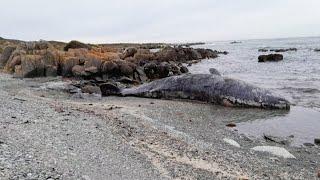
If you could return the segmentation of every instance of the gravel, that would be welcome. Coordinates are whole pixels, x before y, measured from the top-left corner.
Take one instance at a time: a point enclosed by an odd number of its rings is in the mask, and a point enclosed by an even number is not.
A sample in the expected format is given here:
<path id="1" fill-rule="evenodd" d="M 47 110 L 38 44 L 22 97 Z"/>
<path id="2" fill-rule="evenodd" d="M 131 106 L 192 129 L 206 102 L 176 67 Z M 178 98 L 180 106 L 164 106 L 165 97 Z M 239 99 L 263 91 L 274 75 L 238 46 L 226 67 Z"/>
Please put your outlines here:
<path id="1" fill-rule="evenodd" d="M 62 88 L 61 79 L 28 79 L 24 80 L 14 79 L 7 75 L 0 73 L 0 179 L 137 179 L 236 179 L 240 178 L 259 179 L 314 179 L 318 177 L 319 157 L 319 146 L 307 147 L 293 147 L 266 141 L 262 138 L 248 137 L 237 132 L 236 128 L 229 128 L 225 125 L 246 119 L 251 120 L 269 115 L 271 113 L 260 110 L 251 110 L 233 109 L 193 102 L 184 102 L 137 98 L 115 97 L 103 98 L 93 95 L 72 96 L 53 87 L 48 81 Z M 251 149 L 257 146 L 276 146 L 292 154 L 297 159 L 288 159 L 276 156 L 266 152 L 256 152 Z M 239 143 L 241 147 L 230 146 L 224 139 L 229 139 Z M 52 88 L 39 88 L 45 85 Z"/>

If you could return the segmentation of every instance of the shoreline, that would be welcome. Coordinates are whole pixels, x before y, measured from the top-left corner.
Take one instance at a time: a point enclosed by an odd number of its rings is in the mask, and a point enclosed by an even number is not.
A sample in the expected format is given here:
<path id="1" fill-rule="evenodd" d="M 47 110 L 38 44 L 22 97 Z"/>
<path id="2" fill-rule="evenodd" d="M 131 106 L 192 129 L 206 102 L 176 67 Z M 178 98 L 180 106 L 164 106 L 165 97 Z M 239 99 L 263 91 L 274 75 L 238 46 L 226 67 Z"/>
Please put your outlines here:
<path id="1" fill-rule="evenodd" d="M 64 179 L 72 178 L 109 179 L 151 179 L 198 178 L 202 179 L 211 178 L 247 178 L 251 179 L 272 178 L 304 178 L 311 179 L 317 177 L 317 169 L 320 160 L 317 155 L 319 148 L 295 147 L 285 146 L 242 135 L 226 127 L 226 124 L 230 123 L 242 115 L 250 112 L 254 114 L 260 113 L 265 114 L 265 110 L 247 110 L 233 109 L 199 103 L 137 98 L 106 97 L 101 98 L 90 95 L 85 96 L 81 99 L 72 97 L 64 92 L 44 89 L 38 89 L 49 79 L 45 78 L 29 79 L 14 79 L 9 75 L 0 74 L 1 108 L 1 136 L 0 155 L 7 160 L 1 162 L 0 177 L 27 177 L 44 178 L 48 176 L 57 177 Z M 262 145 L 277 146 L 286 148 L 297 159 L 287 159 L 266 153 L 252 151 L 251 148 Z M 241 144 L 240 148 L 226 143 L 223 139 L 231 139 Z M 13 161 L 17 152 L 21 152 L 20 161 Z M 114 154 L 114 158 L 107 156 L 108 153 Z M 40 161 L 41 167 L 35 164 Z M 61 80 L 53 79 L 53 83 Z"/>

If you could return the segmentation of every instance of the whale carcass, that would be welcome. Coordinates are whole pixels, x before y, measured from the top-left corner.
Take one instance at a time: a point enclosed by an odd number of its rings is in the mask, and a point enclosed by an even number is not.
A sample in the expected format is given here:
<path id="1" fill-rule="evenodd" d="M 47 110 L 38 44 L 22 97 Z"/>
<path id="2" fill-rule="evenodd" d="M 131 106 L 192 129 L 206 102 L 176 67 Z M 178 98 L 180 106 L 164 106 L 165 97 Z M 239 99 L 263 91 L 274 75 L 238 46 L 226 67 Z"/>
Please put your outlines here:
<path id="1" fill-rule="evenodd" d="M 110 95 L 133 96 L 151 98 L 176 99 L 187 99 L 201 101 L 221 105 L 233 107 L 252 107 L 268 109 L 290 109 L 290 103 L 285 99 L 276 95 L 265 89 L 260 88 L 240 80 L 233 79 L 213 74 L 184 74 L 186 75 L 174 76 L 157 80 L 140 86 L 124 89 L 119 89 L 109 84 L 100 86 L 103 94 L 104 95 Z"/>

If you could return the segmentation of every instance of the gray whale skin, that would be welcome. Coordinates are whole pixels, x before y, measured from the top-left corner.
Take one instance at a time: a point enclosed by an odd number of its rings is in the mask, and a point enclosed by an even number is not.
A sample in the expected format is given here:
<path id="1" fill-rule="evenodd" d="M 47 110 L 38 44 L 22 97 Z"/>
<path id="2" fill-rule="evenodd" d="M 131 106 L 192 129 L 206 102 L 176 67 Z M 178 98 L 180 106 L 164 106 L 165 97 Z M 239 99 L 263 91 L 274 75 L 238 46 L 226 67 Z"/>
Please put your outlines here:
<path id="1" fill-rule="evenodd" d="M 196 100 L 231 107 L 263 108 L 264 109 L 290 109 L 290 103 L 285 99 L 272 94 L 270 91 L 251 85 L 243 81 L 220 76 L 213 74 L 184 74 L 186 75 L 174 76 L 157 80 L 137 87 L 119 90 L 117 95 L 128 96 L 132 96 L 152 98 L 175 99 L 185 99 Z"/>

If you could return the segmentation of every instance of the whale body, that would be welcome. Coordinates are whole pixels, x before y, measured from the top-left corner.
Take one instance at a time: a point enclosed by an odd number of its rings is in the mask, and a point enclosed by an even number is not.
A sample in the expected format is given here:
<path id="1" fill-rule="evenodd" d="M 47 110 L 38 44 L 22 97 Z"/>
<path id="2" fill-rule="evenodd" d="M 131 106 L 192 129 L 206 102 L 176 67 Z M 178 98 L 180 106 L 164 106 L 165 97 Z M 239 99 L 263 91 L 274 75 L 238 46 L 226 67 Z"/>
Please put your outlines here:
<path id="1" fill-rule="evenodd" d="M 265 89 L 254 86 L 243 81 L 212 74 L 184 74 L 186 75 L 174 76 L 161 79 L 136 87 L 118 90 L 117 94 L 123 96 L 131 96 L 151 98 L 174 99 L 187 99 L 201 101 L 231 107 L 245 107 L 249 108 L 251 107 L 267 109 L 290 109 L 290 103 L 285 99 L 276 95 Z"/>

